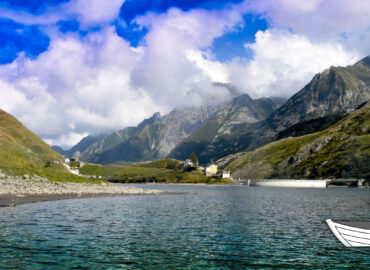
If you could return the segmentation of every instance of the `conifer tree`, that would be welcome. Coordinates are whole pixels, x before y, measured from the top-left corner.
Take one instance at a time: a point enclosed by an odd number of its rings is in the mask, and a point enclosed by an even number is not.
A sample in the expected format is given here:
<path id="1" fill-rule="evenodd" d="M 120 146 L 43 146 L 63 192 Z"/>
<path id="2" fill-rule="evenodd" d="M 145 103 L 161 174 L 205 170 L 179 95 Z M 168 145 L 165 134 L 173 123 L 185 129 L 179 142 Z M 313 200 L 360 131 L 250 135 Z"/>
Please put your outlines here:
<path id="1" fill-rule="evenodd" d="M 189 159 L 190 159 L 191 163 L 192 161 L 196 168 L 197 166 L 198 168 L 198 163 L 199 165 L 198 160 L 198 159 L 195 153 L 196 152 L 192 152 L 192 153 Z"/>

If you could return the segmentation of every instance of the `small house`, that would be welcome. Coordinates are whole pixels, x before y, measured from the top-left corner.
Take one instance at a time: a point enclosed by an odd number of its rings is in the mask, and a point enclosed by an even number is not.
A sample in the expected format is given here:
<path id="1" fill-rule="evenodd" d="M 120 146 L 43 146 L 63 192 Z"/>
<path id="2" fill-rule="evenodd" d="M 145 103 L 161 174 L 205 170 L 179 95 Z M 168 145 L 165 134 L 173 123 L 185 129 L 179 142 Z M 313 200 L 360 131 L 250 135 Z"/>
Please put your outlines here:
<path id="1" fill-rule="evenodd" d="M 230 179 L 231 178 L 230 171 L 223 171 L 222 176 L 222 178 L 226 178 Z"/>
<path id="2" fill-rule="evenodd" d="M 206 176 L 212 176 L 217 174 L 218 167 L 216 166 L 218 165 L 213 164 L 207 167 L 206 168 Z"/>
<path id="3" fill-rule="evenodd" d="M 189 167 L 195 167 L 195 164 L 191 161 L 188 159 L 187 158 L 184 162 L 184 165 L 183 163 L 184 168 Z"/>
<path id="4" fill-rule="evenodd" d="M 64 161 L 65 164 L 69 164 L 71 162 L 69 158 L 65 158 Z"/>

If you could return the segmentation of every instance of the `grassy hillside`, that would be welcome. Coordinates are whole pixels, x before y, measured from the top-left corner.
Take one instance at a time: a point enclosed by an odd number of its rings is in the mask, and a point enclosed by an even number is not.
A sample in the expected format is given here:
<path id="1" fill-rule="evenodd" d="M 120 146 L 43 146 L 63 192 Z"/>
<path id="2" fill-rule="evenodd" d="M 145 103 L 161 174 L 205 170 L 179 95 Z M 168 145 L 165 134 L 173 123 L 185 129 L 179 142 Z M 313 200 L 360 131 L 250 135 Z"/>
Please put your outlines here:
<path id="1" fill-rule="evenodd" d="M 315 179 L 332 177 L 341 178 L 365 178 L 370 179 L 370 172 L 368 168 L 370 167 L 370 104 L 368 103 L 334 125 L 323 131 L 295 138 L 290 137 L 261 147 L 252 152 L 247 152 L 243 154 L 231 155 L 220 160 L 217 162 L 232 171 L 234 177 L 253 178 L 304 178 Z"/>
<path id="2" fill-rule="evenodd" d="M 181 161 L 175 159 L 166 158 L 157 160 L 151 162 L 141 163 L 135 165 L 133 166 L 144 168 L 150 168 L 169 169 L 174 169 L 178 168 L 181 162 Z"/>
<path id="3" fill-rule="evenodd" d="M 226 179 L 222 179 L 218 177 L 208 177 L 204 176 L 204 172 L 200 170 L 189 172 L 185 172 L 181 170 L 172 168 L 180 163 L 176 160 L 170 159 L 162 159 L 153 162 L 143 163 L 130 166 L 125 166 L 111 165 L 107 166 L 99 165 L 86 165 L 79 169 L 81 173 L 87 175 L 93 175 L 102 176 L 103 178 L 112 182 L 131 183 L 149 182 L 166 183 L 196 183 L 219 184 L 231 183 L 231 181 Z"/>
<path id="4" fill-rule="evenodd" d="M 85 181 L 85 179 L 80 177 L 75 176 L 69 173 L 61 163 L 62 159 L 61 155 L 53 150 L 44 142 L 20 123 L 17 119 L 0 109 L 0 170 L 5 173 L 13 176 L 22 175 L 36 175 L 48 178 L 49 180 L 62 181 Z M 54 164 L 58 162 L 60 164 Z"/>

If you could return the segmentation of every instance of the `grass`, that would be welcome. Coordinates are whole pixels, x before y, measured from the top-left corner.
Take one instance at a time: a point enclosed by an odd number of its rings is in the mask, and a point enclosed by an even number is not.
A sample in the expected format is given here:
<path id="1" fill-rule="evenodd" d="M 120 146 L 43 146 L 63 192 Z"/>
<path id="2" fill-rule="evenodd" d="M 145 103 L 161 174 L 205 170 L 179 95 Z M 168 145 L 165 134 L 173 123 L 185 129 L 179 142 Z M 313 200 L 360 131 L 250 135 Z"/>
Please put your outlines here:
<path id="1" fill-rule="evenodd" d="M 170 169 L 174 169 L 178 168 L 181 162 L 179 160 L 168 158 L 163 158 L 165 159 L 161 159 L 150 162 L 141 163 L 134 165 L 136 167 L 147 168 L 151 168 Z"/>
<path id="2" fill-rule="evenodd" d="M 183 183 L 225 183 L 229 181 L 213 177 L 205 177 L 201 171 L 185 172 L 177 169 L 180 161 L 173 159 L 163 159 L 150 162 L 137 164 L 132 166 L 109 166 L 87 165 L 80 168 L 81 174 L 90 175 L 103 176 L 102 180 L 91 178 L 80 177 L 73 174 L 69 173 L 62 163 L 63 157 L 52 149 L 13 117 L 5 112 L 0 110 L 0 170 L 10 175 L 17 176 L 21 176 L 26 174 L 30 176 L 41 176 L 53 181 L 81 182 L 92 183 L 99 183 L 103 180 L 108 180 L 120 182 L 160 182 Z M 71 167 L 79 164 L 77 163 L 71 163 Z"/>
<path id="3" fill-rule="evenodd" d="M 26 174 L 30 176 L 40 176 L 48 179 L 52 181 L 85 182 L 102 182 L 97 180 L 92 181 L 88 179 L 71 174 L 67 170 L 62 164 L 62 156 L 53 150 L 44 142 L 33 133 L 25 127 L 16 119 L 12 116 L 1 110 L 0 111 L 0 170 L 11 176 L 22 176 Z"/>
<path id="4" fill-rule="evenodd" d="M 80 167 L 80 162 L 70 162 L 69 165 L 71 167 Z"/>
<path id="5" fill-rule="evenodd" d="M 150 182 L 165 183 L 196 183 L 219 184 L 226 184 L 232 182 L 231 180 L 225 179 L 218 177 L 206 177 L 202 171 L 198 170 L 187 172 L 177 169 L 162 168 L 167 164 L 171 164 L 176 161 L 165 159 L 147 163 L 138 164 L 130 166 L 126 166 L 110 165 L 111 166 L 96 165 L 88 164 L 79 169 L 81 173 L 87 175 L 92 175 L 101 176 L 106 180 L 113 182 L 130 183 Z"/>

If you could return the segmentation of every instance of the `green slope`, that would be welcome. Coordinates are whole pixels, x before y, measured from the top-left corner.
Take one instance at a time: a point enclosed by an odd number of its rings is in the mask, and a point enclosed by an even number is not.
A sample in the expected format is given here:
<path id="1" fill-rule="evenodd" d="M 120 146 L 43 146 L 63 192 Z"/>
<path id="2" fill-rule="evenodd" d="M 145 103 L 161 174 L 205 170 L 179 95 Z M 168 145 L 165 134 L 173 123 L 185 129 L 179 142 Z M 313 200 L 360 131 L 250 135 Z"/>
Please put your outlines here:
<path id="1" fill-rule="evenodd" d="M 37 136 L 25 127 L 14 117 L 0 109 L 0 170 L 10 175 L 36 175 L 48 178 L 50 180 L 80 181 L 85 179 L 70 174 L 61 163 L 62 159 L 61 155 L 53 150 Z M 58 162 L 60 164 L 53 164 L 54 161 Z"/>
<path id="2" fill-rule="evenodd" d="M 172 159 L 161 159 L 152 162 L 140 163 L 131 166 L 109 165 L 94 165 L 90 164 L 83 166 L 80 170 L 83 174 L 90 175 L 98 175 L 111 182 L 128 183 L 152 182 L 163 183 L 195 183 L 218 184 L 227 184 L 233 181 L 227 179 L 223 179 L 217 176 L 207 177 L 202 170 L 196 170 L 189 172 L 178 169 L 180 161 Z"/>
<path id="3" fill-rule="evenodd" d="M 365 178 L 370 179 L 370 172 L 368 168 L 370 167 L 370 104 L 368 103 L 326 130 L 308 135 L 292 138 L 292 137 L 268 144 L 251 152 L 241 153 L 223 158 L 216 163 L 231 171 L 234 177 L 249 178 L 301 178 L 314 179 L 335 177 L 336 178 Z"/>

